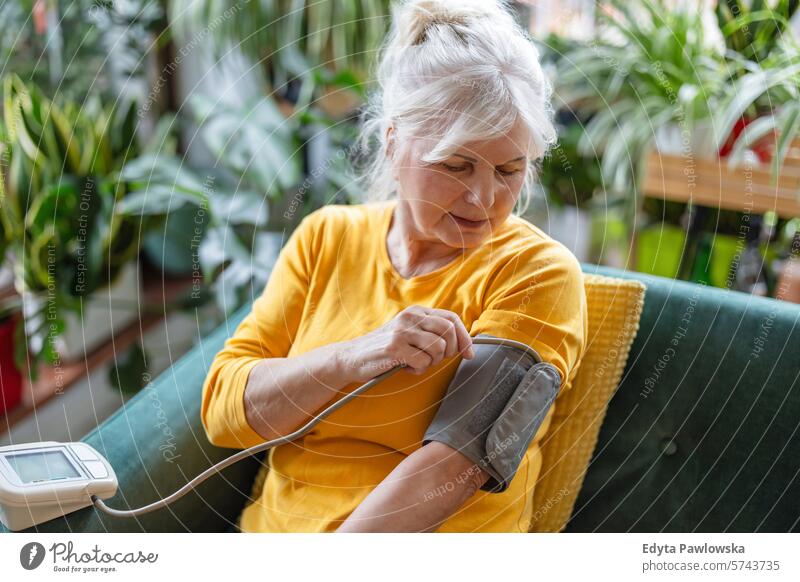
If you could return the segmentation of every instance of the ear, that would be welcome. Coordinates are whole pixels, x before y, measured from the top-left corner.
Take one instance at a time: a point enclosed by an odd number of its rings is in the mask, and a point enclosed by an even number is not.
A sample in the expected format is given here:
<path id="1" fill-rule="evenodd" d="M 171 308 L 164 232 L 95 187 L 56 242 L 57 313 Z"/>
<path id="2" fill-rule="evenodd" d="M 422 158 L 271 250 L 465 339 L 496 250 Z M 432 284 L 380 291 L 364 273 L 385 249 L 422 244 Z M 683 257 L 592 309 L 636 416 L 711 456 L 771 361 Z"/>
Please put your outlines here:
<path id="1" fill-rule="evenodd" d="M 386 156 L 390 158 L 394 157 L 396 149 L 396 133 L 394 127 L 390 124 L 386 131 Z"/>

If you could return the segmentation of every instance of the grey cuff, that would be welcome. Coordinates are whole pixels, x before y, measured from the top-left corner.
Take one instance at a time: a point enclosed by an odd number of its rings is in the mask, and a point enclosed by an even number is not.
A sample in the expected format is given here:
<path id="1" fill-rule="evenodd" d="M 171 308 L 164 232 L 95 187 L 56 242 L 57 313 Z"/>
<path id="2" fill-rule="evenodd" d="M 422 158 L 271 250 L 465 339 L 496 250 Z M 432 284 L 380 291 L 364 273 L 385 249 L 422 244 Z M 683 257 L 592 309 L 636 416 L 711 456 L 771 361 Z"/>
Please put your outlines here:
<path id="1" fill-rule="evenodd" d="M 489 474 L 489 478 L 480 489 L 492 492 L 501 492 L 507 489 L 517 470 L 525 453 L 556 397 L 561 383 L 560 372 L 551 364 L 535 360 L 528 353 L 513 347 L 483 344 L 474 344 L 475 358 L 462 361 L 434 418 L 423 438 L 423 445 L 433 441 L 442 442 L 459 451 Z"/>

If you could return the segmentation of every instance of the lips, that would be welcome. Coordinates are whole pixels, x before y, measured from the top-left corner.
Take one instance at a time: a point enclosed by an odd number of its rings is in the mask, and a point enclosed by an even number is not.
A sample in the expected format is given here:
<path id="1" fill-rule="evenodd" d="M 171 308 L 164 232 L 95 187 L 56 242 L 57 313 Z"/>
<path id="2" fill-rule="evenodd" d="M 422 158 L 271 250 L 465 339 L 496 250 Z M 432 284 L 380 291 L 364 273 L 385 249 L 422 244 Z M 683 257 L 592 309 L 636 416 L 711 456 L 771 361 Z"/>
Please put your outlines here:
<path id="1" fill-rule="evenodd" d="M 467 227 L 479 227 L 488 222 L 486 219 L 472 219 L 466 218 L 456 215 L 452 213 L 448 213 L 459 225 Z"/>

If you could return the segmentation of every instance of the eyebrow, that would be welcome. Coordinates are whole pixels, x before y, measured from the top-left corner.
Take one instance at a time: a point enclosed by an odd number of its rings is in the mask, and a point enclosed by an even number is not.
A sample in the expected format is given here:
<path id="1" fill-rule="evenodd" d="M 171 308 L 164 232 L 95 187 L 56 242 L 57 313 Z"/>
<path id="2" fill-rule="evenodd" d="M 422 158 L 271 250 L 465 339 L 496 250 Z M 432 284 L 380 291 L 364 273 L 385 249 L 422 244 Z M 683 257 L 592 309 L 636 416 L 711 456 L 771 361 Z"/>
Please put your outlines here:
<path id="1" fill-rule="evenodd" d="M 455 153 L 452 155 L 465 159 L 474 163 L 477 163 L 477 160 L 468 156 L 463 155 L 461 154 Z M 519 157 L 511 160 L 499 165 L 504 165 L 515 162 L 526 159 L 524 155 Z"/>

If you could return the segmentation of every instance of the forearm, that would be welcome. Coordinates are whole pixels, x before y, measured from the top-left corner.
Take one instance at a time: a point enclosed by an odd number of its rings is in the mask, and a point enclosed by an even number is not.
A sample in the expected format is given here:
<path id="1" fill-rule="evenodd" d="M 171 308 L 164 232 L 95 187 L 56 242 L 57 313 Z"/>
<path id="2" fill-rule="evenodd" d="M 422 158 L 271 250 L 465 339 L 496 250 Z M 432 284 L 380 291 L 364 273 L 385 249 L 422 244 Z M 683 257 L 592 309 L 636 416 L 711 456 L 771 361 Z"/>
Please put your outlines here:
<path id="1" fill-rule="evenodd" d="M 297 429 L 337 395 L 350 382 L 337 352 L 337 344 L 331 344 L 310 351 L 298 356 L 283 358 L 266 358 L 254 367 L 249 375 L 244 397 L 247 421 L 253 429 L 267 440 L 286 435 Z"/>
<path id="2" fill-rule="evenodd" d="M 434 441 L 422 447 L 404 459 L 364 500 L 339 528 L 337 532 L 425 532 L 434 531 L 480 489 L 489 476 L 460 453 L 442 443 Z"/>

